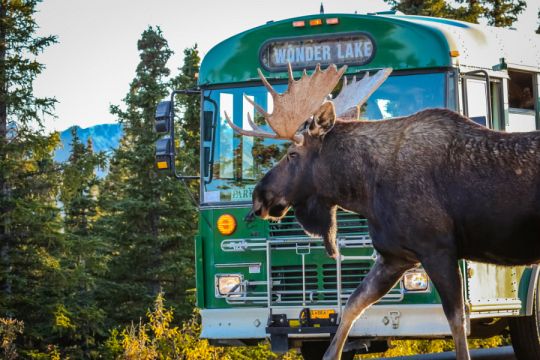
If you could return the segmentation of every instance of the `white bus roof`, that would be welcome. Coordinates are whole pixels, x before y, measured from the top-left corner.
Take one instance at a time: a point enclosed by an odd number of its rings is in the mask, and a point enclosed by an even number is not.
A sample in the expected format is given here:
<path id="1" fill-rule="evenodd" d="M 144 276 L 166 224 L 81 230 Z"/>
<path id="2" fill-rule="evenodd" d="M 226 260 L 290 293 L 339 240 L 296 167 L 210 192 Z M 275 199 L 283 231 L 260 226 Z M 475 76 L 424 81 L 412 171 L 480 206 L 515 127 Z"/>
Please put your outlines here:
<path id="1" fill-rule="evenodd" d="M 462 67 L 484 69 L 491 70 L 493 66 L 498 64 L 502 57 L 505 61 L 509 68 L 540 72 L 540 35 L 530 32 L 525 32 L 512 29 L 495 27 L 475 24 L 455 20 L 439 18 L 408 15 L 380 15 L 419 24 L 439 30 L 447 40 L 450 49 L 459 51 L 456 64 Z"/>

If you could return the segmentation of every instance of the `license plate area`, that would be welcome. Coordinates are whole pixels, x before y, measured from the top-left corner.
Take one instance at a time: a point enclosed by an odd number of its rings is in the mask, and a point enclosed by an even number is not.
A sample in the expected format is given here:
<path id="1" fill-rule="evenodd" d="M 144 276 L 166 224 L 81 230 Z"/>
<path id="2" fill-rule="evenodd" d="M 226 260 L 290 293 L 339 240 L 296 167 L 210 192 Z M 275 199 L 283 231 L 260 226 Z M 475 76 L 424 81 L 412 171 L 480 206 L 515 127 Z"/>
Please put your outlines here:
<path id="1" fill-rule="evenodd" d="M 316 319 L 322 320 L 326 320 L 330 318 L 330 315 L 335 314 L 335 310 L 331 309 L 310 309 L 310 318 L 313 320 L 318 320 Z"/>
<path id="2" fill-rule="evenodd" d="M 337 312 L 333 309 L 317 309 L 303 308 L 299 314 L 299 325 L 302 327 L 313 327 L 330 326 L 337 325 L 338 316 Z"/>

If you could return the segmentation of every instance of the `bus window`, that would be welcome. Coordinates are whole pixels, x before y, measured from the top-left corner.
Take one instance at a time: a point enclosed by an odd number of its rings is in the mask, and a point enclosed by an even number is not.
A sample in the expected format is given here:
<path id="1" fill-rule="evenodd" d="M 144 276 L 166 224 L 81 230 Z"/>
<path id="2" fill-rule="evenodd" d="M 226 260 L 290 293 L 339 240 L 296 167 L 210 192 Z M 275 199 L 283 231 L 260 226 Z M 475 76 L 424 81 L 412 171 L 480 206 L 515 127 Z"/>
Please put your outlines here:
<path id="1" fill-rule="evenodd" d="M 508 73 L 510 77 L 508 84 L 509 112 L 508 123 L 505 130 L 512 132 L 527 131 L 531 131 L 536 129 L 535 107 L 533 80 L 533 74 L 529 73 L 509 70 Z"/>
<path id="2" fill-rule="evenodd" d="M 466 89 L 466 114 L 470 119 L 483 126 L 489 126 L 488 91 L 487 93 L 486 79 L 464 78 Z"/>
<path id="3" fill-rule="evenodd" d="M 445 99 L 446 73 L 430 73 L 426 74 L 417 74 L 397 76 L 393 76 L 389 78 L 371 95 L 366 104 L 362 107 L 360 117 L 365 120 L 377 120 L 410 115 L 418 111 L 428 108 L 441 108 L 445 107 Z"/>
<path id="4" fill-rule="evenodd" d="M 504 130 L 505 126 L 503 112 L 504 114 L 503 101 L 502 82 L 498 79 L 496 79 L 491 81 L 491 107 L 492 121 L 493 129 L 498 130 Z"/>
<path id="5" fill-rule="evenodd" d="M 233 144 L 234 136 L 233 129 L 227 126 L 222 126 L 219 141 L 219 150 L 218 150 L 220 166 L 218 176 L 221 178 L 233 179 L 233 163 L 230 155 L 233 151 L 234 146 Z M 219 98 L 220 110 L 220 116 L 221 124 L 225 124 L 225 113 L 229 114 L 233 114 L 233 95 L 229 93 L 221 93 Z"/>
<path id="6" fill-rule="evenodd" d="M 233 130 L 227 123 L 225 117 L 225 111 L 235 124 L 247 130 L 252 130 L 248 120 L 248 114 L 258 126 L 267 131 L 272 131 L 266 123 L 263 117 L 245 97 L 255 102 L 268 112 L 272 112 L 273 108 L 272 98 L 263 86 L 251 86 L 207 91 L 206 96 L 216 101 L 220 114 L 216 132 L 216 137 L 213 141 L 216 155 L 212 165 L 212 180 L 204 184 L 204 202 L 237 201 L 251 201 L 251 194 L 256 181 L 262 177 L 284 154 L 289 145 L 287 141 L 235 135 Z M 279 84 L 273 87 L 280 93 L 286 90 L 286 85 Z"/>
<path id="7" fill-rule="evenodd" d="M 241 138 L 242 144 L 242 175 L 242 179 L 249 179 L 253 180 L 256 179 L 255 166 L 253 159 L 253 152 L 254 138 L 245 136 Z M 242 129 L 253 130 L 248 121 L 248 113 L 252 120 L 255 118 L 255 109 L 253 105 L 246 99 L 247 96 L 251 101 L 255 101 L 254 95 L 247 95 L 242 99 L 243 103 L 242 108 L 243 109 L 242 116 Z"/>

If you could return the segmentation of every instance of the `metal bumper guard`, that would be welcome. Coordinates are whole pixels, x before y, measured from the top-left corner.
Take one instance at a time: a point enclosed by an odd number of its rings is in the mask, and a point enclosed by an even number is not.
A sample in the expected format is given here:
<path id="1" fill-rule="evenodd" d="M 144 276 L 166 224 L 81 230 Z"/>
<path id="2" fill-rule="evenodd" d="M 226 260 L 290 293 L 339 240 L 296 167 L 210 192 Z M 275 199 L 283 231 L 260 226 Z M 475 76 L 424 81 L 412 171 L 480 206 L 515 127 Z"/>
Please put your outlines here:
<path id="1" fill-rule="evenodd" d="M 387 338 L 400 337 L 424 337 L 428 338 L 451 336 L 450 329 L 441 305 L 433 304 L 422 304 L 418 305 L 375 305 L 367 309 L 364 313 L 355 323 L 349 337 Z M 268 337 L 267 328 L 271 310 L 264 308 L 237 308 L 235 309 L 209 309 L 201 310 L 202 324 L 202 330 L 201 337 L 209 339 L 263 339 Z M 288 338 L 328 338 L 331 333 L 312 330 L 307 333 L 300 328 L 297 332 L 288 334 Z M 298 319 L 301 307 L 283 307 L 279 309 L 279 314 L 286 315 L 288 319 Z M 314 307 L 310 309 L 332 309 L 338 311 L 337 306 Z"/>

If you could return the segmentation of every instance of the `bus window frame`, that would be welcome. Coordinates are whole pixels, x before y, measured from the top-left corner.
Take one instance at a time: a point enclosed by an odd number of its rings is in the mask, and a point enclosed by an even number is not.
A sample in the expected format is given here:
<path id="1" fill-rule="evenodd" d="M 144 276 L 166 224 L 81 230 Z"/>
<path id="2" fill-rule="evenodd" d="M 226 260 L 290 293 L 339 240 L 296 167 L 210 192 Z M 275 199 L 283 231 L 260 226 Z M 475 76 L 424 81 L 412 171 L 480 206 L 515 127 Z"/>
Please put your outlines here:
<path id="1" fill-rule="evenodd" d="M 540 131 L 540 102 L 539 98 L 540 94 L 539 95 L 540 88 L 539 90 L 540 82 L 540 73 L 538 72 L 533 72 L 533 96 L 535 100 L 535 107 L 536 125 L 536 129 Z"/>
<path id="2" fill-rule="evenodd" d="M 459 91 L 460 79 L 459 68 L 449 68 L 448 72 L 447 70 L 445 93 L 445 107 L 449 109 L 450 82 L 453 82 L 454 109 L 450 109 L 459 113 L 461 111 Z"/>
<path id="3" fill-rule="evenodd" d="M 487 106 L 486 121 L 486 127 L 493 130 L 492 107 L 491 84 L 491 78 L 488 72 L 485 70 L 479 69 L 481 70 L 475 70 L 461 74 L 462 81 L 463 105 L 463 114 L 469 118 L 468 97 L 467 80 L 483 80 L 485 83 L 485 88 L 487 96 L 486 102 Z"/>
<path id="4" fill-rule="evenodd" d="M 531 70 L 524 70 L 519 68 L 509 67 L 507 70 L 510 72 L 516 72 L 521 73 L 530 74 L 532 78 L 532 94 L 534 101 L 534 109 L 529 111 L 534 111 L 535 118 L 535 122 L 536 130 L 540 130 L 540 101 L 539 97 L 540 76 L 540 72 Z M 509 100 L 508 101 L 508 108 L 507 106 L 508 114 L 508 118 L 505 119 L 505 128 L 509 121 L 510 112 L 519 113 L 520 111 L 527 112 L 527 110 L 525 109 L 510 107 Z M 510 95 L 510 87 L 507 83 L 507 94 L 508 100 Z M 509 82 L 510 78 L 506 81 Z"/>
<path id="5" fill-rule="evenodd" d="M 490 87 L 491 95 L 491 123 L 492 127 L 491 129 L 499 131 L 504 131 L 506 126 L 505 110 L 504 105 L 504 78 L 491 77 Z M 494 99 L 496 95 L 499 100 L 498 108 L 495 110 L 494 103 Z M 499 118 L 496 123 L 493 114 L 497 111 L 499 115 Z M 491 87 L 492 85 L 497 87 L 497 92 L 495 93 Z"/>

